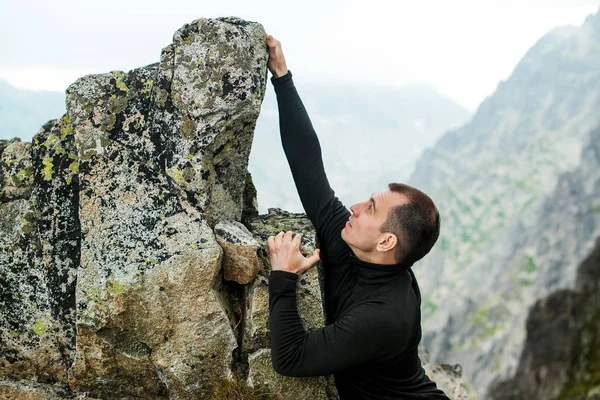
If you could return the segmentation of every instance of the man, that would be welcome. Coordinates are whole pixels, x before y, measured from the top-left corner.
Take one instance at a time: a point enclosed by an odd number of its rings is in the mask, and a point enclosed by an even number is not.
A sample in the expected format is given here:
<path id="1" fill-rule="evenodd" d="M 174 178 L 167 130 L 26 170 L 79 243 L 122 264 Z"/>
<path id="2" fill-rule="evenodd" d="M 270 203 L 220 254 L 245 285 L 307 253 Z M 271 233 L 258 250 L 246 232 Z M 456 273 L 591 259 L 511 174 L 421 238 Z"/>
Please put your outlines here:
<path id="1" fill-rule="evenodd" d="M 301 235 L 288 231 L 269 237 L 268 242 L 272 270 L 269 281 L 271 354 L 274 370 L 282 375 L 301 377 L 334 374 L 340 399 L 448 399 L 425 374 L 416 350 L 421 338 L 420 313 L 420 291 L 410 265 L 428 253 L 439 235 L 439 214 L 434 204 L 427 195 L 410 186 L 392 183 L 386 190 L 373 194 L 368 200 L 354 205 L 348 211 L 334 194 L 329 184 L 324 170 L 319 141 L 292 80 L 292 72 L 287 69 L 280 42 L 268 34 L 266 40 L 269 53 L 268 67 L 271 72 L 278 103 L 282 144 L 304 209 L 315 228 L 320 249 L 316 249 L 311 257 L 305 258 L 300 252 Z M 305 332 L 298 314 L 296 300 L 296 284 L 299 275 L 319 261 L 323 264 L 326 326 L 315 331 Z"/>

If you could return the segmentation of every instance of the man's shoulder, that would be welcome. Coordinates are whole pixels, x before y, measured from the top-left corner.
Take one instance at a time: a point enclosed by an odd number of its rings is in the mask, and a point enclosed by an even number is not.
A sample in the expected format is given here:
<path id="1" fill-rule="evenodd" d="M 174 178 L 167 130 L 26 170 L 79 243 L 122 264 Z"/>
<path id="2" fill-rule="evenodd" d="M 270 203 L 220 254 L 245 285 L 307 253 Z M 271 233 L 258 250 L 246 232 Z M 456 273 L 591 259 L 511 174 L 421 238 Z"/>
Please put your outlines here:
<path id="1" fill-rule="evenodd" d="M 375 300 L 379 304 L 379 308 L 384 317 L 386 317 L 400 329 L 405 329 L 407 323 L 413 320 L 415 316 L 419 311 L 420 307 L 420 300 L 413 289 L 412 282 L 407 272 L 381 291 Z M 391 316 L 396 316 L 396 318 L 388 318 Z"/>

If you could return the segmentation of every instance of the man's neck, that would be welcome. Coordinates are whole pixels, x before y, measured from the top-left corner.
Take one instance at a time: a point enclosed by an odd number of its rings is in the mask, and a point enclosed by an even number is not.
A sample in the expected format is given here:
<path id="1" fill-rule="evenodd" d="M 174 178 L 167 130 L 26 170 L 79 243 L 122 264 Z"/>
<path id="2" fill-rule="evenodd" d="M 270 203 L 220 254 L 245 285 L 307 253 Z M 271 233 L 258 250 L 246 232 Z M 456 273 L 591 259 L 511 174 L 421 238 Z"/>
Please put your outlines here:
<path id="1" fill-rule="evenodd" d="M 397 263 L 393 255 L 388 252 L 380 252 L 376 250 L 372 252 L 364 252 L 358 249 L 353 246 L 349 245 L 355 256 L 359 259 L 363 261 L 372 263 L 377 264 L 388 265 L 397 264 Z"/>

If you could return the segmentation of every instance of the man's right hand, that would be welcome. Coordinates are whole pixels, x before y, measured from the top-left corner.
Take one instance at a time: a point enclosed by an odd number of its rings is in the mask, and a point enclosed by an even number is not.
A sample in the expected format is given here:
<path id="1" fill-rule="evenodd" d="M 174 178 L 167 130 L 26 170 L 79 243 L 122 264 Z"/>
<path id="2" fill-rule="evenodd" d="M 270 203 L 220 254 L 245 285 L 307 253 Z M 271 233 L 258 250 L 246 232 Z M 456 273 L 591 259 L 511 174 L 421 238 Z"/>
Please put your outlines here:
<path id="1" fill-rule="evenodd" d="M 281 43 L 277 40 L 271 35 L 266 35 L 266 41 L 268 48 L 269 53 L 268 68 L 275 78 L 278 78 L 288 73 L 288 71 L 284 56 L 282 50 Z"/>

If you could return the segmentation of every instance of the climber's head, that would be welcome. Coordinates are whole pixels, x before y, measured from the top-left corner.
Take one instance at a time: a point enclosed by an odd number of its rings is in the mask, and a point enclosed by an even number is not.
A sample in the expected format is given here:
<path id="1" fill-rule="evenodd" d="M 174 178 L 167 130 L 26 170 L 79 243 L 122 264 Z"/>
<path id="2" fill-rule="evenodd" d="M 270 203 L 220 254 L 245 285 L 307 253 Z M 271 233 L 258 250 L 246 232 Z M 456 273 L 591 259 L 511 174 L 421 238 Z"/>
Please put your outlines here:
<path id="1" fill-rule="evenodd" d="M 390 183 L 387 189 L 373 194 L 368 200 L 355 204 L 350 207 L 353 214 L 349 219 L 341 233 L 343 240 L 347 243 L 358 258 L 365 261 L 381 264 L 392 264 L 400 262 L 412 264 L 426 255 L 439 237 L 440 219 L 438 211 L 432 200 L 424 193 L 417 189 L 404 184 Z"/>

